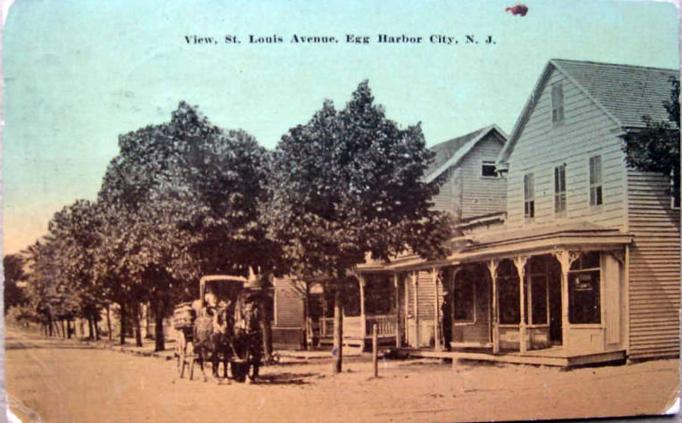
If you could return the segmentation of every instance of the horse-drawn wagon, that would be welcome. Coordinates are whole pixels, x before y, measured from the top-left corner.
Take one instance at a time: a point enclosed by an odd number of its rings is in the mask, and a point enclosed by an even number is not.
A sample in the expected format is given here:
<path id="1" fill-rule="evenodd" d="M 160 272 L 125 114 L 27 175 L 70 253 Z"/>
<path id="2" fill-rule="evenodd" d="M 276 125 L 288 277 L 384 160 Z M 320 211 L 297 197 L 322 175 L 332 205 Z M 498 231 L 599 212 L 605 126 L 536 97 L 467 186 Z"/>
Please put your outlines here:
<path id="1" fill-rule="evenodd" d="M 204 364 L 211 361 L 213 377 L 218 378 L 220 364 L 223 364 L 223 377 L 227 379 L 229 372 L 236 381 L 244 381 L 248 375 L 250 382 L 257 378 L 262 356 L 262 334 L 260 328 L 259 303 L 260 287 L 252 271 L 248 279 L 240 276 L 222 275 L 211 275 L 200 278 L 199 299 L 177 305 L 173 314 L 173 324 L 177 334 L 175 354 L 179 376 L 183 378 L 187 369 L 190 381 L 194 375 L 194 365 L 198 363 L 205 380 Z"/>

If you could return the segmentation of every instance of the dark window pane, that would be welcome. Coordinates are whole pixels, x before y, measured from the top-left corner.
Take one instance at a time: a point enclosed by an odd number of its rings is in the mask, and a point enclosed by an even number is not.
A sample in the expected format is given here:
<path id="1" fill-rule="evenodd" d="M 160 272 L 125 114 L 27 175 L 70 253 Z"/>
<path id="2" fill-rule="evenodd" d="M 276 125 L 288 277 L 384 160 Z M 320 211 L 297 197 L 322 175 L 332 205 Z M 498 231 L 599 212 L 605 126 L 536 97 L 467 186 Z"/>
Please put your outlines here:
<path id="1" fill-rule="evenodd" d="M 547 279 L 545 275 L 531 277 L 531 295 L 532 299 L 531 302 L 532 320 L 533 324 L 547 324 Z"/>
<path id="2" fill-rule="evenodd" d="M 493 162 L 488 162 L 484 161 L 482 165 L 482 176 L 489 177 L 497 177 L 495 163 Z"/>
<path id="3" fill-rule="evenodd" d="M 571 323 L 581 324 L 596 323 L 600 323 L 600 294 L 599 290 L 600 284 L 600 270 L 593 271 L 577 271 L 569 272 L 569 319 Z"/>
<path id="4" fill-rule="evenodd" d="M 454 290 L 454 317 L 455 321 L 467 321 L 469 322 L 474 320 L 474 285 L 473 281 L 469 275 L 465 274 L 463 278 L 459 278 L 455 281 Z"/>
<path id="5" fill-rule="evenodd" d="M 500 323 L 505 324 L 518 324 L 520 320 L 520 308 L 519 285 L 518 275 L 514 266 L 510 261 L 505 260 L 501 262 L 498 271 L 499 303 Z"/>

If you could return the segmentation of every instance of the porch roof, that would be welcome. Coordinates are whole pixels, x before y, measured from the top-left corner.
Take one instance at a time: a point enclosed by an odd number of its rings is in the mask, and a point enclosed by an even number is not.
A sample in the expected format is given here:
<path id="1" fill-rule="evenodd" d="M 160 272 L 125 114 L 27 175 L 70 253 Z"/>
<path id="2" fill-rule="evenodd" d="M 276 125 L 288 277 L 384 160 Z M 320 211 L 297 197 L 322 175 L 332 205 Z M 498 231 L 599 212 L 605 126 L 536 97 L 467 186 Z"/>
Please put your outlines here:
<path id="1" fill-rule="evenodd" d="M 585 250 L 594 250 L 599 249 L 612 250 L 623 246 L 632 242 L 632 236 L 617 229 L 603 227 L 592 223 L 579 221 L 560 225 L 534 226 L 518 228 L 509 228 L 476 233 L 452 239 L 452 252 L 446 259 L 434 261 L 426 261 L 415 255 L 405 255 L 383 265 L 359 266 L 357 271 L 401 271 L 453 265 L 487 259 L 508 257 L 525 254 L 545 254 L 562 249 Z"/>
<path id="2" fill-rule="evenodd" d="M 632 236 L 617 229 L 605 227 L 591 223 L 578 221 L 559 225 L 542 226 L 510 229 L 471 234 L 469 238 L 469 244 L 464 248 L 454 252 L 448 257 L 448 261 L 469 261 L 485 257 L 490 258 L 520 254 L 545 253 L 567 248 L 579 250 L 611 249 L 631 243 Z"/>

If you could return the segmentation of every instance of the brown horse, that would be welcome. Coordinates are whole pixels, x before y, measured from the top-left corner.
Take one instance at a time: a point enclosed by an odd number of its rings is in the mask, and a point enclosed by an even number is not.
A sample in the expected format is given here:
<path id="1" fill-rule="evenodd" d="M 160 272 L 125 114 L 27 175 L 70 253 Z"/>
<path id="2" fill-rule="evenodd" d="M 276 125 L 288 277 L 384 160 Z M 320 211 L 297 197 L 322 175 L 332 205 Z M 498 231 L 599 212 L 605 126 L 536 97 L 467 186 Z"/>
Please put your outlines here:
<path id="1" fill-rule="evenodd" d="M 239 380 L 243 380 L 244 376 L 244 370 L 250 382 L 254 382 L 258 375 L 263 353 L 262 350 L 262 333 L 260 327 L 260 321 L 259 306 L 256 298 L 248 292 L 242 291 L 239 296 L 236 303 L 234 313 L 234 332 L 232 340 L 235 355 L 245 368 L 233 372 L 235 379 Z"/>
<path id="2" fill-rule="evenodd" d="M 204 364 L 210 360 L 212 364 L 212 374 L 215 379 L 219 380 L 218 369 L 222 358 L 224 372 L 223 377 L 228 378 L 228 364 L 231 360 L 233 354 L 232 341 L 233 332 L 232 329 L 232 311 L 229 304 L 223 304 L 216 307 L 208 307 L 201 312 L 194 322 L 193 332 L 194 338 L 194 355 L 199 363 L 205 382 L 207 379 L 204 369 Z"/>

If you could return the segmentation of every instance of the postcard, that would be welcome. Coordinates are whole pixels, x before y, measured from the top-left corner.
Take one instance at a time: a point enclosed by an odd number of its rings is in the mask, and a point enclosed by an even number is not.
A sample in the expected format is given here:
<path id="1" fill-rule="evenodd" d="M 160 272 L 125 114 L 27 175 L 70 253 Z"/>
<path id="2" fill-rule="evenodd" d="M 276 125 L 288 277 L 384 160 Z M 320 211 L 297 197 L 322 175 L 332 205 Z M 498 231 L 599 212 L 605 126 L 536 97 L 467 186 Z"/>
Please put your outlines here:
<path id="1" fill-rule="evenodd" d="M 3 39 L 3 182 L 4 380 L 8 421 L 54 422 L 338 422 L 452 422 L 549 420 L 674 414 L 679 410 L 680 300 L 680 215 L 679 8 L 671 2 L 615 0 L 367 1 L 40 1 L 16 0 L 5 8 Z"/>

